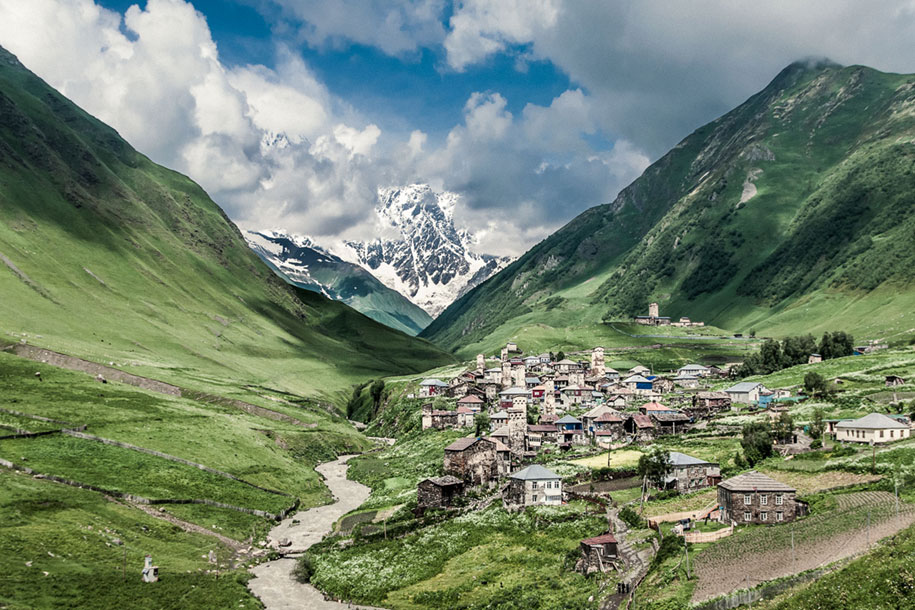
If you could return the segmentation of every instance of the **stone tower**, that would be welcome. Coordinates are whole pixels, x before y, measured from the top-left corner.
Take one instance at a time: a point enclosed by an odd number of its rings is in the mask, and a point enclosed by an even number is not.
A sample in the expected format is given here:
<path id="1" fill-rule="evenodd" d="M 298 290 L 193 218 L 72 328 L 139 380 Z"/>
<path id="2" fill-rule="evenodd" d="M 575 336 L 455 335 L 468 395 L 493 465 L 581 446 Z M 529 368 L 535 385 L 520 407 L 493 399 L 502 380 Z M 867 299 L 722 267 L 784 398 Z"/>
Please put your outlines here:
<path id="1" fill-rule="evenodd" d="M 659 317 L 659 307 L 658 303 L 654 302 L 649 304 L 649 316 L 653 318 Z"/>
<path id="2" fill-rule="evenodd" d="M 507 410 L 508 415 L 509 443 L 509 447 L 513 455 L 521 455 L 524 451 L 527 426 L 527 402 L 525 396 L 516 396 L 513 400 L 513 406 Z"/>
<path id="3" fill-rule="evenodd" d="M 544 397 L 543 404 L 541 408 L 541 415 L 555 415 L 555 391 L 553 379 L 550 379 L 543 382 L 544 389 Z"/>
<path id="4" fill-rule="evenodd" d="M 519 387 L 526 387 L 526 368 L 522 365 L 517 365 L 512 367 L 512 377 L 513 385 Z"/>
<path id="5" fill-rule="evenodd" d="M 512 369 L 510 361 L 507 359 L 503 359 L 501 363 L 502 373 L 501 379 L 501 383 L 504 389 L 512 385 Z"/>
<path id="6" fill-rule="evenodd" d="M 591 353 L 591 367 L 592 375 L 603 376 L 605 372 L 605 368 L 604 347 L 595 347 Z"/>
<path id="7" fill-rule="evenodd" d="M 485 360 L 485 356 L 482 354 L 478 354 L 476 358 L 476 365 L 477 371 L 481 372 L 485 370 L 486 366 Z"/>

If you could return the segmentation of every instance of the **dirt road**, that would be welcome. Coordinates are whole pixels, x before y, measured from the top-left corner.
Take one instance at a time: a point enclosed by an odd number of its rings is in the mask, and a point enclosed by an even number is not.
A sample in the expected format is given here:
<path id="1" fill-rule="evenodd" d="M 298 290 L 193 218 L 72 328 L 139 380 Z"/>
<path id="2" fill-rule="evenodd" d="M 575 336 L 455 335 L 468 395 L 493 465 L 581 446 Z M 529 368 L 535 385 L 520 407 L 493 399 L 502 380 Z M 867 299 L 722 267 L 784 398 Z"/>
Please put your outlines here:
<path id="1" fill-rule="evenodd" d="M 336 499 L 334 503 L 299 512 L 289 517 L 271 530 L 270 537 L 274 540 L 290 539 L 292 545 L 284 550 L 288 553 L 301 553 L 321 540 L 331 529 L 335 521 L 345 514 L 361 505 L 369 496 L 369 488 L 359 483 L 346 479 L 347 461 L 354 456 L 342 456 L 338 460 L 320 465 L 316 469 L 325 479 L 326 484 Z M 326 601 L 323 594 L 311 585 L 299 583 L 292 574 L 296 559 L 287 557 L 258 565 L 250 571 L 256 576 L 248 584 L 249 590 L 262 601 L 268 610 L 351 610 L 368 607 Z"/>

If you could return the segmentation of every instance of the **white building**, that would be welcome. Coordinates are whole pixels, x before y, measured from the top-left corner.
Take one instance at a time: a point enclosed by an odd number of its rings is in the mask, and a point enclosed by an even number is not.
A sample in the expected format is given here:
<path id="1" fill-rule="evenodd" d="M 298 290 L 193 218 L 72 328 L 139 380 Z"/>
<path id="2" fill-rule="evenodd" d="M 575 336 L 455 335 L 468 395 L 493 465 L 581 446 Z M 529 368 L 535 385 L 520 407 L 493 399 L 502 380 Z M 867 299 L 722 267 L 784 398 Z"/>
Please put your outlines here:
<path id="1" fill-rule="evenodd" d="M 554 505 L 560 505 L 562 501 L 562 480 L 560 476 L 538 464 L 533 464 L 511 475 L 509 484 L 504 491 L 503 498 L 505 504 L 511 506 Z"/>
<path id="2" fill-rule="evenodd" d="M 756 382 L 742 382 L 724 390 L 731 399 L 732 403 L 754 404 L 758 403 L 761 393 L 768 391 L 763 384 Z"/>
<path id="3" fill-rule="evenodd" d="M 855 420 L 840 421 L 836 426 L 836 441 L 857 442 L 871 444 L 887 443 L 902 439 L 909 438 L 911 432 L 910 427 L 894 419 L 879 413 L 872 413 Z"/>

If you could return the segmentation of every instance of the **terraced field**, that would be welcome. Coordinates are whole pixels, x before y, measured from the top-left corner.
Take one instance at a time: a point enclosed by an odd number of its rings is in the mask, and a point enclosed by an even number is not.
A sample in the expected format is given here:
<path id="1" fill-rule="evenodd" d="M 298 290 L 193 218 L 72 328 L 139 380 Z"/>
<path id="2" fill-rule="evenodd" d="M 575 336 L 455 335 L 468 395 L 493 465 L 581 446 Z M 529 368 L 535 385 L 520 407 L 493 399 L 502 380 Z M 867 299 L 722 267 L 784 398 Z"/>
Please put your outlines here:
<path id="1" fill-rule="evenodd" d="M 692 596 L 693 604 L 748 586 L 753 587 L 763 582 L 820 567 L 865 551 L 878 540 L 894 534 L 915 522 L 915 505 L 900 502 L 898 513 L 894 496 L 886 492 L 867 491 L 836 495 L 836 507 L 822 514 L 810 516 L 795 523 L 775 526 L 753 526 L 743 529 L 698 554 L 693 567 L 698 580 Z"/>

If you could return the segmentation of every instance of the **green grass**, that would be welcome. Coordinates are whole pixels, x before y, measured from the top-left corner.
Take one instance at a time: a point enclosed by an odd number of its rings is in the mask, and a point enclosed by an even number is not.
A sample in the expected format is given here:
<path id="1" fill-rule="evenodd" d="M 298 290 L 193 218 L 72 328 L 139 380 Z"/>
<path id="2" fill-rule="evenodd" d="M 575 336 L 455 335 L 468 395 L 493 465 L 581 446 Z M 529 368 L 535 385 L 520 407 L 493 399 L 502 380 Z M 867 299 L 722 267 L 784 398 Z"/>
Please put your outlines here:
<path id="1" fill-rule="evenodd" d="M 30 608 L 73 607 L 92 609 L 123 608 L 142 608 L 235 607 L 260 608 L 259 602 L 250 595 L 245 586 L 248 576 L 243 570 L 225 570 L 218 580 L 204 571 L 211 567 L 201 556 L 218 549 L 222 561 L 227 561 L 232 553 L 211 537 L 187 533 L 168 523 L 151 517 L 136 509 L 104 499 L 102 495 L 0 470 L 0 605 L 15 610 Z M 143 585 L 139 580 L 145 554 L 150 554 L 160 569 L 160 583 Z M 126 580 L 121 576 L 126 552 Z"/>
<path id="2" fill-rule="evenodd" d="M 417 483 L 426 478 L 442 475 L 444 448 L 465 434 L 461 431 L 445 430 L 438 431 L 429 430 L 416 433 L 401 439 L 393 446 L 382 451 L 360 456 L 349 461 L 348 478 L 369 486 L 372 490 L 370 497 L 358 510 L 380 509 L 415 501 Z"/>
<path id="3" fill-rule="evenodd" d="M 588 505 L 576 503 L 560 507 L 541 507 L 514 514 L 497 507 L 469 514 L 428 527 L 397 540 L 361 543 L 342 549 L 328 542 L 309 552 L 315 571 L 312 582 L 339 598 L 382 605 L 396 609 L 433 608 L 464 609 L 486 607 L 515 608 L 597 608 L 597 601 L 587 601 L 597 594 L 598 579 L 589 579 L 571 570 L 578 553 L 580 539 L 606 531 L 606 519 Z"/>
<path id="4" fill-rule="evenodd" d="M 811 583 L 780 596 L 775 599 L 754 604 L 758 608 L 765 610 L 811 610 L 828 607 L 867 608 L 875 610 L 892 610 L 915 607 L 912 596 L 915 579 L 915 525 L 886 540 L 875 551 L 853 561 L 839 570 L 822 576 Z"/>

